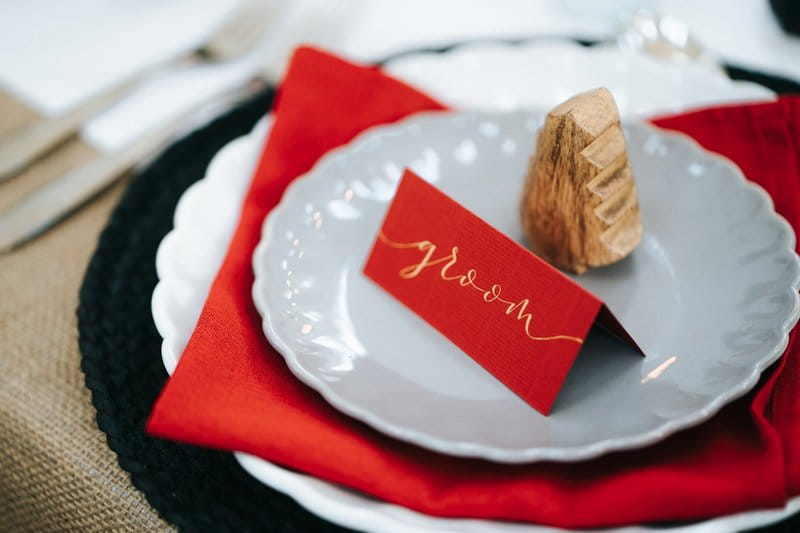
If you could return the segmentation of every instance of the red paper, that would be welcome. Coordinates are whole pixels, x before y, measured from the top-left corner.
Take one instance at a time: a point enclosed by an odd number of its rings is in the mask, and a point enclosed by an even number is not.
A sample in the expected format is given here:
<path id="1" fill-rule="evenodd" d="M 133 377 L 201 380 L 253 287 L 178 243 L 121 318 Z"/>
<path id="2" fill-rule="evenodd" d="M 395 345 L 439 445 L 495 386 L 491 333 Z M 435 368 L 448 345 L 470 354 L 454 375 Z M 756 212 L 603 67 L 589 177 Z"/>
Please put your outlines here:
<path id="1" fill-rule="evenodd" d="M 530 405 L 544 414 L 549 413 L 560 389 L 591 327 L 604 307 L 603 302 L 529 251 L 501 233 L 412 172 L 406 169 L 364 269 L 365 274 L 444 335 Z M 620 327 L 609 311 L 601 314 L 616 330 Z"/>
<path id="2" fill-rule="evenodd" d="M 288 182 L 309 169 L 320 156 L 368 127 L 393 121 L 414 112 L 442 108 L 428 97 L 370 67 L 360 67 L 306 47 L 296 52 L 281 88 L 274 124 L 244 203 L 240 222 L 196 327 L 177 368 L 154 407 L 147 428 L 149 434 L 213 448 L 244 451 L 281 465 L 429 514 L 441 516 L 503 519 L 574 528 L 607 527 L 655 521 L 691 520 L 757 508 L 782 506 L 788 495 L 800 494 L 800 346 L 791 335 L 786 355 L 761 380 L 756 390 L 722 409 L 713 419 L 644 449 L 621 452 L 578 463 L 543 463 L 508 465 L 443 456 L 385 436 L 333 409 L 321 396 L 295 379 L 281 356 L 265 341 L 259 316 L 252 303 L 252 255 L 265 215 L 275 206 Z M 689 134 L 706 147 L 732 159 L 775 199 L 776 208 L 796 230 L 800 229 L 799 98 L 788 98 L 772 103 L 713 109 L 658 121 L 659 125 Z"/>

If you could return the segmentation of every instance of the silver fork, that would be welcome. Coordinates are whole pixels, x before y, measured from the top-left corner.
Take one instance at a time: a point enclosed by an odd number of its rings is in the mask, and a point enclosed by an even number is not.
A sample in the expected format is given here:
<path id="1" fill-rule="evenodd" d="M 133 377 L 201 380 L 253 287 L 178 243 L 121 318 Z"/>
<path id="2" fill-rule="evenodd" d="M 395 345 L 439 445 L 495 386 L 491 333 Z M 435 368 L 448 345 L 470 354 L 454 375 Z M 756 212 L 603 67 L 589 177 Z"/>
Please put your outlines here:
<path id="1" fill-rule="evenodd" d="M 96 95 L 58 116 L 43 119 L 13 131 L 0 139 L 0 182 L 13 176 L 56 145 L 74 133 L 89 119 L 108 107 L 145 78 L 160 70 L 172 69 L 189 64 L 205 61 L 210 62 L 219 62 L 239 57 L 252 48 L 262 37 L 266 28 L 275 21 L 288 4 L 288 0 L 249 0 L 226 21 L 199 47 L 168 62 L 145 70 Z"/>
<path id="2" fill-rule="evenodd" d="M 195 107 L 184 112 L 167 123 L 154 127 L 118 152 L 99 156 L 87 163 L 69 171 L 52 182 L 35 190 L 9 209 L 0 212 L 0 255 L 32 239 L 64 218 L 108 187 L 135 165 L 152 156 L 169 141 L 187 129 L 187 120 L 197 115 L 199 107 Z M 258 88 L 277 81 L 284 71 L 291 51 L 298 44 L 311 39 L 316 44 L 328 45 L 343 32 L 343 24 L 350 15 L 355 0 L 305 0 L 295 4 L 287 15 L 281 18 L 282 27 L 270 34 L 269 45 L 264 52 L 265 60 L 248 85 L 236 95 L 226 94 L 222 99 L 229 101 L 234 97 L 241 98 L 243 90 L 247 95 Z"/>

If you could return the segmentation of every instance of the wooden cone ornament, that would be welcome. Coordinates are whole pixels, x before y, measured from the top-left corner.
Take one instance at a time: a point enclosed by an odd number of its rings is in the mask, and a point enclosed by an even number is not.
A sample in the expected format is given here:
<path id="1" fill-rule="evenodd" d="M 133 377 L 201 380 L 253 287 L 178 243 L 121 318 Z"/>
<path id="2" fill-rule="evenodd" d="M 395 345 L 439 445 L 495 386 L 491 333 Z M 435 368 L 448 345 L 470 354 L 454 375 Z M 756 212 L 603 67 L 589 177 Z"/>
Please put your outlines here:
<path id="1" fill-rule="evenodd" d="M 642 231 L 638 201 L 618 112 L 613 96 L 607 89 L 601 88 L 574 96 L 550 111 L 538 135 L 535 153 L 531 159 L 524 186 L 521 209 L 523 227 L 532 249 L 539 256 L 560 269 L 580 274 L 588 268 L 611 264 L 627 256 L 641 241 Z"/>

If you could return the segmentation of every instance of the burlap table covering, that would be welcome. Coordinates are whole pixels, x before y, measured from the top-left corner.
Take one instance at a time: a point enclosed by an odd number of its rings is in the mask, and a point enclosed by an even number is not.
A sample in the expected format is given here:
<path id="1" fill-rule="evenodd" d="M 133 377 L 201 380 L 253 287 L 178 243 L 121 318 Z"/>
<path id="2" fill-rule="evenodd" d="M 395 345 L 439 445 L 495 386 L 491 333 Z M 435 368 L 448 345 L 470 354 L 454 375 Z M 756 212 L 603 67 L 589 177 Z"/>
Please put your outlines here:
<path id="1" fill-rule="evenodd" d="M 118 184 L 80 212 L 39 239 L 9 254 L 0 255 L 0 530 L 5 531 L 134 531 L 172 530 L 132 485 L 128 474 L 120 468 L 95 420 L 96 414 L 80 368 L 75 311 L 78 304 L 78 290 L 98 236 L 124 186 Z M 49 157 L 14 179 L 0 185 L 0 209 L 8 206 L 36 186 L 49 180 L 71 166 L 87 160 L 96 152 L 80 140 L 71 140 Z M 38 118 L 30 109 L 6 93 L 0 91 L 0 134 Z"/>

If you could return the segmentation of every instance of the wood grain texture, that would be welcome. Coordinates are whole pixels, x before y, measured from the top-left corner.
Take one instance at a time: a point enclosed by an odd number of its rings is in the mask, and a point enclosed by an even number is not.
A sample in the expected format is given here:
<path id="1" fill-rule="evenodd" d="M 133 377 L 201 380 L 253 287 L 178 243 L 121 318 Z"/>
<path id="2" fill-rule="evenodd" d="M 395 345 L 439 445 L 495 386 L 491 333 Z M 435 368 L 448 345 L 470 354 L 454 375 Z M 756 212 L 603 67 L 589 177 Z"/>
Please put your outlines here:
<path id="1" fill-rule="evenodd" d="M 524 186 L 521 207 L 522 224 L 531 248 L 541 257 L 558 268 L 580 274 L 588 268 L 611 264 L 627 256 L 641 241 L 642 230 L 636 188 L 628 159 L 625 142 L 615 101 L 608 89 L 600 88 L 574 96 L 550 111 L 539 133 L 535 152 L 531 159 Z"/>

